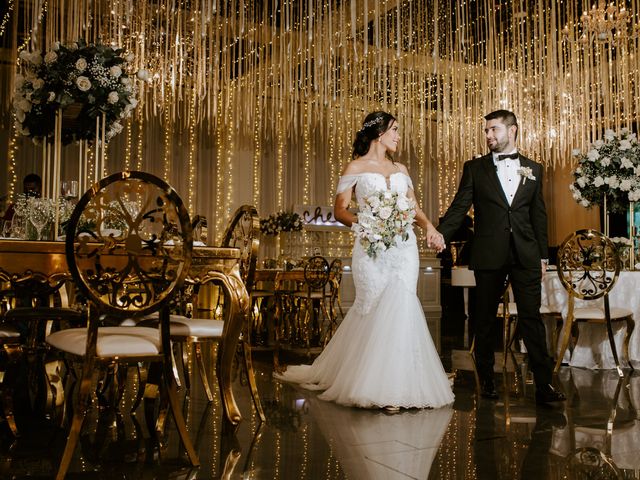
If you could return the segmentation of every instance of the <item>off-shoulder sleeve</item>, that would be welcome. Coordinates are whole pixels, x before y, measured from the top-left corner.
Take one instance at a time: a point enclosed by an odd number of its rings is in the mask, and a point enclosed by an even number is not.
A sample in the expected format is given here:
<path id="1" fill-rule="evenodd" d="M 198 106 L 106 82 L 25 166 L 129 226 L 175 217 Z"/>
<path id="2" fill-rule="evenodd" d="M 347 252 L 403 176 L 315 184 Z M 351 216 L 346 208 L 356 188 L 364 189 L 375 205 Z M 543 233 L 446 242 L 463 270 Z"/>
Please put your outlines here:
<path id="1" fill-rule="evenodd" d="M 410 176 L 409 175 L 405 175 L 407 182 L 409 188 L 413 190 L 414 190 L 413 184 Z"/>
<path id="2" fill-rule="evenodd" d="M 344 175 L 340 177 L 336 192 L 336 196 L 351 188 L 356 184 L 359 176 L 357 175 Z"/>

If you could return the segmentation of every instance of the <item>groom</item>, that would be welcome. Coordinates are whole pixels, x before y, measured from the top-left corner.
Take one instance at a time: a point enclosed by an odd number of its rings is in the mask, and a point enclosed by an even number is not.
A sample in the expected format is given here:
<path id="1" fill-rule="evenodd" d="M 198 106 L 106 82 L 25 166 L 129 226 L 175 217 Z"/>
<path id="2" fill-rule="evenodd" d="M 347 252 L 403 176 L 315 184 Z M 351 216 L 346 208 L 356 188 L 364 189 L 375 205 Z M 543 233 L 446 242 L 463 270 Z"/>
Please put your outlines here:
<path id="1" fill-rule="evenodd" d="M 475 327 L 475 354 L 477 370 L 481 383 L 481 395 L 486 398 L 498 398 L 493 379 L 493 374 L 497 309 L 508 277 L 512 287 L 518 312 L 518 329 L 527 349 L 530 367 L 534 375 L 537 403 L 547 403 L 564 400 L 565 396 L 552 387 L 552 359 L 547 353 L 545 329 L 539 312 L 541 301 L 541 275 L 547 264 L 547 218 L 542 193 L 542 166 L 518 153 L 515 144 L 519 128 L 515 114 L 506 110 L 498 110 L 485 116 L 485 137 L 490 154 L 465 162 L 457 194 L 437 229 L 447 242 L 458 228 L 472 205 L 475 212 L 475 235 L 471 246 L 470 267 L 474 271 L 476 284 Z"/>

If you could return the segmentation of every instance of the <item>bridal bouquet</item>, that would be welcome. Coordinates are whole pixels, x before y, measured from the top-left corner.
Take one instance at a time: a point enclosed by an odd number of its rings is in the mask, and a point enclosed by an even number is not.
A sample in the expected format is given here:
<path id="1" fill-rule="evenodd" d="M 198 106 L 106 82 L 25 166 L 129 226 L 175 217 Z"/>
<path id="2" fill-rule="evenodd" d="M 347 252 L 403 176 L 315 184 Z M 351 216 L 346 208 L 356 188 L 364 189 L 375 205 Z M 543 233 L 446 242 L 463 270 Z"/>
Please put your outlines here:
<path id="1" fill-rule="evenodd" d="M 360 210 L 357 215 L 358 221 L 352 225 L 352 229 L 355 233 L 367 255 L 372 258 L 376 257 L 377 253 L 382 252 L 408 239 L 411 226 L 414 222 L 416 206 L 415 202 L 402 193 L 387 191 L 382 191 L 364 198 L 360 206 Z"/>

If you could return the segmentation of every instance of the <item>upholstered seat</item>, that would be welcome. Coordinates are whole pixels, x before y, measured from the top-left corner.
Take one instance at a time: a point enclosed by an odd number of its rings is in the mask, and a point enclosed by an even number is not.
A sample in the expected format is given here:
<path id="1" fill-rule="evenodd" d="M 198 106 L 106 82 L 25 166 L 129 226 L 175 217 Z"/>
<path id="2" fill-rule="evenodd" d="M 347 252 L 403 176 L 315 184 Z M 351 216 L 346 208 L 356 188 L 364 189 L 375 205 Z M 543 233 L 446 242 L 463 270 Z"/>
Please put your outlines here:
<path id="1" fill-rule="evenodd" d="M 96 355 L 101 358 L 114 357 L 134 357 L 148 355 L 158 355 L 160 351 L 160 340 L 157 328 L 137 327 L 128 327 L 124 329 L 120 327 L 99 327 L 96 348 Z M 47 342 L 54 347 L 74 355 L 84 356 L 87 342 L 87 328 L 72 328 L 54 332 L 47 337 Z"/>

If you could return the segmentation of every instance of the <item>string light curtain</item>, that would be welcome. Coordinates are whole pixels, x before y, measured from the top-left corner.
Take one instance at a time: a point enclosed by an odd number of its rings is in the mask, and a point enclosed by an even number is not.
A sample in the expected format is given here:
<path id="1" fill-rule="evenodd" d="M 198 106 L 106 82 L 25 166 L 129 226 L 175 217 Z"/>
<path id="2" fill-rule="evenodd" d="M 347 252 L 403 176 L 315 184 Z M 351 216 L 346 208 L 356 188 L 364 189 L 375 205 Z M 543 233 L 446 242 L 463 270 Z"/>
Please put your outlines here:
<path id="1" fill-rule="evenodd" d="M 607 128 L 634 127 L 640 108 L 638 29 L 640 0 L 594 3 L 577 0 L 263 0 L 155 0 L 26 0 L 12 3 L 7 15 L 20 15 L 24 32 L 32 32 L 21 46 L 45 50 L 55 41 L 70 42 L 80 37 L 123 47 L 136 55 L 137 68 L 148 71 L 140 91 L 141 102 L 135 128 L 127 127 L 129 153 L 140 146 L 130 145 L 132 135 L 149 116 L 160 117 L 167 132 L 187 131 L 192 142 L 205 135 L 220 140 L 216 169 L 219 175 L 233 175 L 230 149 L 253 151 L 253 176 L 266 175 L 262 162 L 264 148 L 274 148 L 277 183 L 284 180 L 288 161 L 301 162 L 305 176 L 294 203 L 331 203 L 336 177 L 349 159 L 349 147 L 366 111 L 381 109 L 393 112 L 402 122 L 403 159 L 414 173 L 418 197 L 424 199 L 428 171 L 436 171 L 437 203 L 434 209 L 442 213 L 452 199 L 463 161 L 486 151 L 481 122 L 484 114 L 502 107 L 517 112 L 521 125 L 519 143 L 522 152 L 553 167 L 569 164 L 573 148 L 583 149 Z M 321 188 L 310 178 L 319 162 L 315 148 L 317 140 L 325 145 L 322 165 L 333 180 Z M 263 199 L 260 178 L 253 178 L 254 201 L 285 208 L 282 188 L 274 189 L 273 199 Z M 217 192 L 216 216 L 230 212 L 231 192 Z M 198 172 L 193 146 L 188 149 L 189 186 Z M 299 158 L 289 159 L 283 146 L 297 139 L 300 145 Z"/>

